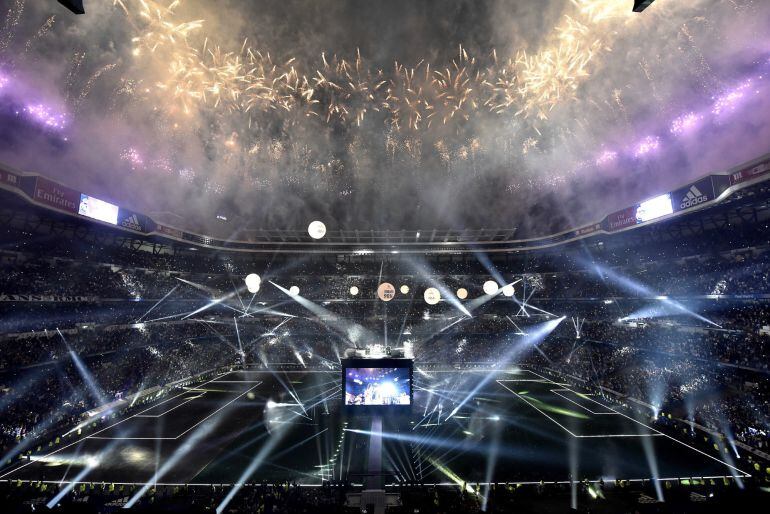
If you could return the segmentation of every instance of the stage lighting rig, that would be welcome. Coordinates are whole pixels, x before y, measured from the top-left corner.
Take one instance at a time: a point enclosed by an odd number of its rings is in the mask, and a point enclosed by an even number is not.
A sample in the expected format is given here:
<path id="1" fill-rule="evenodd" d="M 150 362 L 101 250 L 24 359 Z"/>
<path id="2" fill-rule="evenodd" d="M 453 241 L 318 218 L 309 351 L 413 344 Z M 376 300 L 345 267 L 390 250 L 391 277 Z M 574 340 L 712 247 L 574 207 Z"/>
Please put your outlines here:
<path id="1" fill-rule="evenodd" d="M 85 14 L 84 6 L 83 4 L 83 0 L 58 0 L 59 3 L 68 9 L 75 14 Z"/>
<path id="2" fill-rule="evenodd" d="M 636 12 L 642 12 L 654 2 L 654 0 L 634 0 L 634 4 L 633 11 Z"/>

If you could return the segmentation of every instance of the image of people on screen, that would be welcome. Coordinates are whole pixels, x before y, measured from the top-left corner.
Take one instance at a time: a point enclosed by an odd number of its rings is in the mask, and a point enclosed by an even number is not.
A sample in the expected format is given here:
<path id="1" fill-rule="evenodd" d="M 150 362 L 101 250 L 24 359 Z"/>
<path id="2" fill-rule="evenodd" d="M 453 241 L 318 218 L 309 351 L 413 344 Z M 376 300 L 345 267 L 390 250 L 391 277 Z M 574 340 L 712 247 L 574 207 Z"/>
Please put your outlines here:
<path id="1" fill-rule="evenodd" d="M 345 405 L 373 405 L 380 406 L 397 405 L 410 405 L 411 400 L 410 393 L 411 388 L 409 368 L 395 368 L 348 368 L 345 372 Z"/>

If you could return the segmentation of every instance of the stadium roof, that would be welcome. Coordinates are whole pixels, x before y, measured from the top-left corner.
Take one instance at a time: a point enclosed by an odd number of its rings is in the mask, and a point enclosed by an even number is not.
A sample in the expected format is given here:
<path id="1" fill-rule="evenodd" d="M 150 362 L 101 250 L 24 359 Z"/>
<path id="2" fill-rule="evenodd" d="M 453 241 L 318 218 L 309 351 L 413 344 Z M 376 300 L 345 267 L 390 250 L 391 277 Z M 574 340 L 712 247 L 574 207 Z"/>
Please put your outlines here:
<path id="1" fill-rule="evenodd" d="M 215 236 L 190 232 L 155 221 L 152 217 L 102 200 L 44 177 L 0 166 L 0 187 L 18 196 L 24 202 L 94 224 L 116 229 L 139 241 L 156 238 L 176 245 L 191 245 L 190 249 L 223 249 L 243 252 L 345 254 L 360 256 L 407 253 L 442 254 L 476 253 L 482 251 L 489 253 L 541 250 L 601 235 L 619 233 L 679 218 L 698 211 L 710 208 L 742 196 L 745 191 L 752 195 L 750 187 L 770 180 L 770 153 L 721 173 L 705 176 L 670 191 L 657 193 L 585 225 L 537 238 L 516 238 L 516 229 L 390 231 L 328 231 L 322 240 L 314 240 L 306 231 L 274 230 L 240 231 L 241 238 L 220 239 Z"/>

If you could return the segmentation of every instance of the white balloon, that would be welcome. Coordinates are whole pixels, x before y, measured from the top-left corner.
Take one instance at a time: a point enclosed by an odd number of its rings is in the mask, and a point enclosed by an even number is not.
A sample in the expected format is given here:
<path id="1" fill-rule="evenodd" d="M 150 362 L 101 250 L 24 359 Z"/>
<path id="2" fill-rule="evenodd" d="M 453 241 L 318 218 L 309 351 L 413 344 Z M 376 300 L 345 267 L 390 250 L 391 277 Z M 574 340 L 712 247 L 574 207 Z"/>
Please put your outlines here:
<path id="1" fill-rule="evenodd" d="M 377 291 L 377 295 L 380 300 L 387 302 L 392 300 L 395 296 L 395 287 L 391 284 L 387 282 L 380 284 Z"/>
<path id="2" fill-rule="evenodd" d="M 462 300 L 466 299 L 468 295 L 468 291 L 464 288 L 459 288 L 456 294 L 458 298 Z"/>
<path id="3" fill-rule="evenodd" d="M 316 220 L 310 223 L 308 227 L 308 233 L 312 239 L 320 239 L 324 237 L 326 233 L 326 227 L 324 223 Z"/>
<path id="4" fill-rule="evenodd" d="M 293 296 L 295 296 L 299 295 L 300 290 L 299 289 L 297 286 L 291 286 L 289 290 L 289 294 Z"/>
<path id="5" fill-rule="evenodd" d="M 254 273 L 251 273 L 245 277 L 245 281 L 247 288 L 250 293 L 256 293 L 259 289 L 261 281 L 260 276 Z"/>
<path id="6" fill-rule="evenodd" d="M 507 297 L 512 297 L 514 293 L 514 287 L 511 283 L 507 285 L 503 286 L 502 291 L 503 295 Z"/>
<path id="7" fill-rule="evenodd" d="M 424 299 L 426 303 L 430 305 L 434 305 L 438 303 L 441 299 L 441 295 L 438 289 L 432 287 L 425 289 L 424 295 Z"/>
<path id="8" fill-rule="evenodd" d="M 491 280 L 487 281 L 483 284 L 483 290 L 485 294 L 489 295 L 493 295 L 497 293 L 499 288 L 498 284 L 494 281 Z"/>
<path id="9" fill-rule="evenodd" d="M 353 296 L 354 296 L 358 295 L 359 291 L 359 288 L 356 286 L 351 286 L 350 290 L 350 294 Z"/>

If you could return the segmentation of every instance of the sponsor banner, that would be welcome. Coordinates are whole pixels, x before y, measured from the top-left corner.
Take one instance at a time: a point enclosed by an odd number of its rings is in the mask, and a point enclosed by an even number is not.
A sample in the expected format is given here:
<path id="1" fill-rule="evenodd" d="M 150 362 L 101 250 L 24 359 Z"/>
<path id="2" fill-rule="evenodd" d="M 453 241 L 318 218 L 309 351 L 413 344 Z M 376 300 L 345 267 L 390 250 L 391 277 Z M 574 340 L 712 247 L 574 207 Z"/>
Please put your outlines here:
<path id="1" fill-rule="evenodd" d="M 183 238 L 183 232 L 180 230 L 160 224 L 161 223 L 156 223 L 155 231 L 162 234 L 181 239 Z"/>
<path id="2" fill-rule="evenodd" d="M 20 187 L 21 177 L 12 172 L 0 169 L 0 183 L 18 187 Z"/>
<path id="3" fill-rule="evenodd" d="M 712 182 L 711 177 L 707 177 L 692 184 L 676 190 L 671 193 L 671 198 L 674 212 L 681 211 L 693 208 L 712 200 L 715 198 L 715 194 Z"/>
<path id="4" fill-rule="evenodd" d="M 572 233 L 572 237 L 578 237 L 583 236 L 597 232 L 601 229 L 601 223 L 598 223 L 590 225 L 574 230 Z"/>
<path id="5" fill-rule="evenodd" d="M 132 230 L 145 233 L 149 232 L 148 219 L 145 215 L 128 210 L 129 209 L 119 208 L 117 225 Z"/>
<path id="6" fill-rule="evenodd" d="M 42 177 L 37 177 L 33 197 L 35 201 L 62 210 L 68 211 L 74 213 L 78 213 L 78 208 L 80 203 L 81 195 L 79 192 Z"/>
<path id="7" fill-rule="evenodd" d="M 764 175 L 770 172 L 770 161 L 766 161 L 752 167 L 729 174 L 730 180 L 730 185 L 736 185 L 762 175 Z"/>
<path id="8" fill-rule="evenodd" d="M 99 299 L 97 297 L 87 296 L 59 295 L 22 294 L 4 294 L 0 293 L 0 302 L 51 302 L 68 303 L 91 302 L 95 302 Z"/>
<path id="9" fill-rule="evenodd" d="M 220 240 L 216 240 L 206 236 L 184 232 L 183 237 L 185 240 L 194 242 L 208 246 L 215 245 L 220 246 L 224 244 L 224 242 Z"/>
<path id="10" fill-rule="evenodd" d="M 607 216 L 606 220 L 607 222 L 607 231 L 616 231 L 637 224 L 637 212 L 638 206 L 633 206 L 613 213 Z"/>

